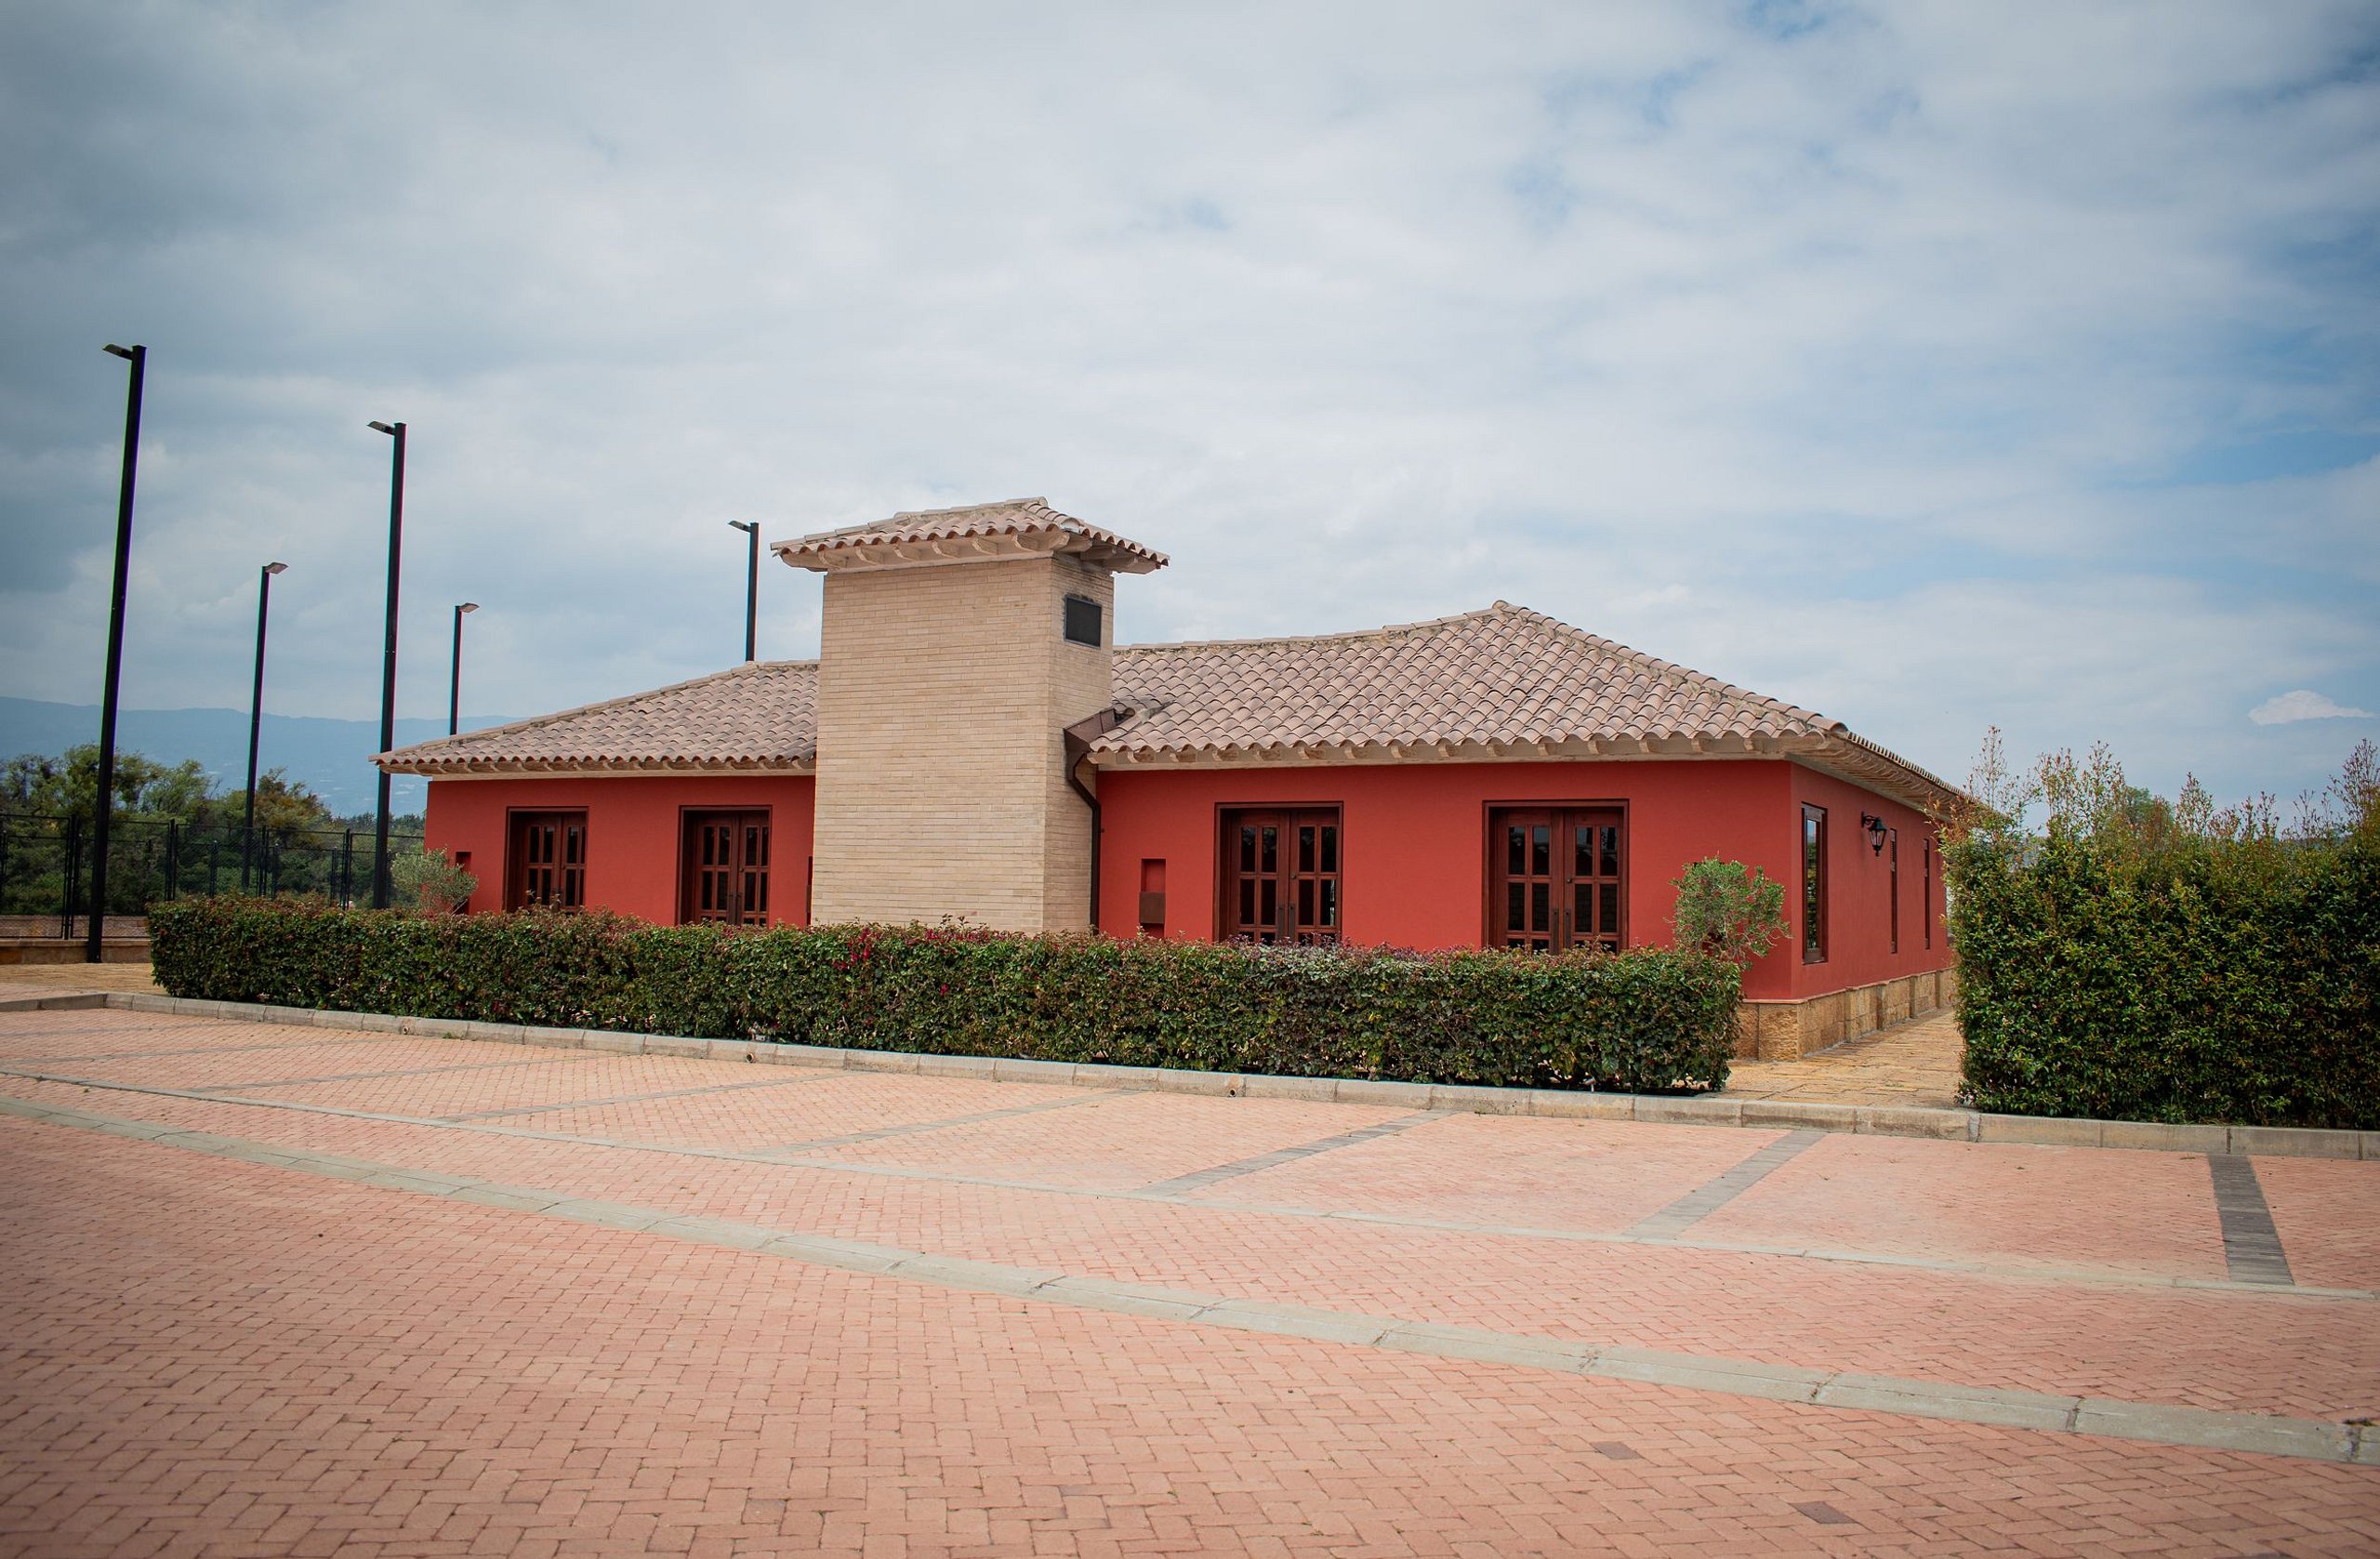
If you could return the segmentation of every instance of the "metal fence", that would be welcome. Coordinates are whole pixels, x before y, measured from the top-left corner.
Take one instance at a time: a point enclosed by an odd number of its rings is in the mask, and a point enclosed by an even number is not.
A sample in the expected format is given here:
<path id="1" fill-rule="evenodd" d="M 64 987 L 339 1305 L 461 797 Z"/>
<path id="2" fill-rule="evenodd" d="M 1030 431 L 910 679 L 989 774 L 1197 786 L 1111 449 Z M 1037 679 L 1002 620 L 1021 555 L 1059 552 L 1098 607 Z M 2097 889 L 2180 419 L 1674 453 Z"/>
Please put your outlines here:
<path id="1" fill-rule="evenodd" d="M 321 896 L 347 907 L 369 902 L 373 835 L 353 829 L 257 829 L 248 839 L 239 825 L 119 818 L 111 820 L 107 916 L 141 917 L 151 905 L 185 896 L 245 891 L 266 896 L 303 894 Z M 80 936 L 88 915 L 93 829 L 88 820 L 39 814 L 0 813 L 0 914 L 8 935 Z M 391 835 L 391 857 L 422 849 L 420 836 Z"/>

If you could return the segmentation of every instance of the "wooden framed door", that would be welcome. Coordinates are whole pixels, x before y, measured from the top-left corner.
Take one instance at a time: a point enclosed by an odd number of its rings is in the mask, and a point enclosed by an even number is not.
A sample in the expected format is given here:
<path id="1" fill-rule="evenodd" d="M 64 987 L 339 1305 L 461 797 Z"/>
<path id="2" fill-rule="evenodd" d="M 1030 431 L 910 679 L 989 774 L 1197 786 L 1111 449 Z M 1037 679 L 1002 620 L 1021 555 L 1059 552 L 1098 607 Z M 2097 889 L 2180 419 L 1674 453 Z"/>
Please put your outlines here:
<path id="1" fill-rule="evenodd" d="M 770 865 L 770 813 L 755 812 L 687 812 L 682 850 L 681 923 L 758 924 L 768 919 Z"/>
<path id="2" fill-rule="evenodd" d="M 516 911 L 536 905 L 575 909 L 584 905 L 588 837 L 587 815 L 583 811 L 564 812 L 518 812 L 511 813 L 506 905 Z"/>
<path id="3" fill-rule="evenodd" d="M 1304 945 L 1335 945 L 1342 938 L 1342 829 L 1338 808 L 1228 810 L 1222 814 L 1223 870 L 1220 875 L 1222 896 L 1219 931 L 1224 939 Z"/>
<path id="4" fill-rule="evenodd" d="M 1545 806 L 1492 809 L 1488 827 L 1488 945 L 1527 950 L 1560 951 L 1584 946 L 1617 952 L 1625 944 L 1625 828 L 1623 813 L 1612 807 Z"/>

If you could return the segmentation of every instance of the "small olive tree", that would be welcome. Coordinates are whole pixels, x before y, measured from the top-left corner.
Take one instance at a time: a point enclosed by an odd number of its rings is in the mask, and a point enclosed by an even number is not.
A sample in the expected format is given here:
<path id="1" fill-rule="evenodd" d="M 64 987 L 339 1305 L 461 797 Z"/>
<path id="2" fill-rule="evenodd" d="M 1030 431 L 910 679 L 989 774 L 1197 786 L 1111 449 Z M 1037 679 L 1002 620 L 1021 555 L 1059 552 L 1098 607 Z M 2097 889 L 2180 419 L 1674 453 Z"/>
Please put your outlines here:
<path id="1" fill-rule="evenodd" d="M 1787 933 L 1783 885 L 1739 862 L 1709 858 L 1690 864 L 1673 885 L 1678 892 L 1673 925 L 1680 949 L 1695 949 L 1743 967 L 1762 957 Z"/>
<path id="2" fill-rule="evenodd" d="M 476 875 L 454 863 L 443 850 L 426 850 L 420 852 L 399 855 L 390 865 L 391 882 L 401 902 L 409 903 L 416 912 L 429 916 L 458 912 L 478 885 Z"/>

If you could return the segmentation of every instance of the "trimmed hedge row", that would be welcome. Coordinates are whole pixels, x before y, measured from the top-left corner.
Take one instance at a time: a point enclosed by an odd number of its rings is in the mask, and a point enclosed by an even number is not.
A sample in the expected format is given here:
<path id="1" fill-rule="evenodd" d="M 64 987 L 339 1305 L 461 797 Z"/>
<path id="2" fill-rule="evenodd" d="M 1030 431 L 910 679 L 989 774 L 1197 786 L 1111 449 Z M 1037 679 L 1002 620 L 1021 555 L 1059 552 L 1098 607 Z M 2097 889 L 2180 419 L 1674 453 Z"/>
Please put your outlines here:
<path id="1" fill-rule="evenodd" d="M 1976 1107 L 1995 1112 L 2141 1120 L 2380 1130 L 2380 853 L 2366 844 L 2175 849 L 2145 855 L 2114 843 L 2062 833 L 2039 840 L 2006 834 L 1973 836 L 1946 851 L 1952 933 L 1962 961 L 1958 1015 L 1966 1038 L 1965 1082 Z"/>
<path id="2" fill-rule="evenodd" d="M 1288 1075 L 1641 1091 L 1726 1083 L 1740 981 L 1734 965 L 1666 949 L 1555 957 L 1494 951 L 1429 954 L 994 934 L 916 926 L 750 930 L 657 926 L 603 914 L 422 917 L 278 901 L 212 898 L 156 905 L 150 923 L 155 977 L 174 996 L 445 1018 L 889 1050 Z"/>

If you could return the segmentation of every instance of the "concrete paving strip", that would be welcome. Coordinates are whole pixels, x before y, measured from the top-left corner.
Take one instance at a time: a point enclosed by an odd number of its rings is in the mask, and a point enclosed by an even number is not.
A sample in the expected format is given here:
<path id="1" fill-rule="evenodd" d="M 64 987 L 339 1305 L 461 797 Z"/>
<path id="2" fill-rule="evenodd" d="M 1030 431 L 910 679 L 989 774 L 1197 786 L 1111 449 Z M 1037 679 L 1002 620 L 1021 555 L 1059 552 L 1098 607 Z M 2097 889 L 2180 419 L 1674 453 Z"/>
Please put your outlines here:
<path id="1" fill-rule="evenodd" d="M 438 1117 L 443 1122 L 460 1123 L 523 1115 L 580 1110 L 760 1089 L 775 1088 L 819 1080 L 832 1074 L 813 1073 L 804 1075 L 747 1082 L 712 1085 L 470 1112 Z"/>
<path id="2" fill-rule="evenodd" d="M 248 1090 L 401 1077 L 422 1077 L 510 1068 L 566 1064 L 582 1058 L 567 1057 L 550 1061 L 526 1061 L 449 1064 L 213 1085 L 222 1091 Z"/>
<path id="3" fill-rule="evenodd" d="M 1822 1408 L 1885 1413 L 2055 1433 L 2070 1433 L 2380 1467 L 2380 1431 L 2358 1424 L 1961 1384 L 1594 1343 L 1222 1296 L 953 1257 L 573 1196 L 566 1192 L 506 1184 L 0 1097 L 0 1115 L 245 1162 L 507 1210 L 546 1216 L 958 1289 L 1200 1326 L 1740 1396 Z"/>
<path id="4" fill-rule="evenodd" d="M 1140 1188 L 1134 1195 L 1152 1199 L 1170 1199 L 1183 1196 L 1222 1181 L 1253 1173 L 1324 1153 L 1395 1134 L 1446 1116 L 1455 1112 L 1428 1110 L 1339 1134 L 1309 1143 L 1276 1150 L 1182 1175 Z"/>
<path id="5" fill-rule="evenodd" d="M 2236 1281 L 2292 1287 L 2293 1275 L 2252 1160 L 2244 1156 L 2210 1153 L 2207 1156 L 2219 1219 L 2228 1275 Z"/>
<path id="6" fill-rule="evenodd" d="M 1725 1171 L 1631 1226 L 1630 1233 L 1642 1235 L 1676 1235 L 1736 1197 L 1821 1140 L 1825 1133 L 1813 1130 L 1795 1130 L 1762 1147 Z"/>
<path id="7" fill-rule="evenodd" d="M 49 1064 L 98 1063 L 128 1060 L 243 1053 L 313 1048 L 336 1045 L 354 1045 L 362 1041 L 355 1037 L 343 1038 L 334 1036 L 298 1040 L 234 1046 L 192 1047 L 161 1050 L 114 1051 L 96 1054 L 19 1056 L 0 1058 L 20 1063 Z M 11 1037 L 24 1031 L 11 1030 Z M 382 1037 L 374 1036 L 364 1038 L 377 1040 Z"/>
<path id="8" fill-rule="evenodd" d="M 1427 1232 L 1586 1244 L 1638 1246 L 1855 1265 L 1894 1267 L 1965 1277 L 2123 1288 L 2202 1290 L 2259 1299 L 2380 1302 L 2380 1290 L 2253 1284 L 2224 1278 L 2149 1275 L 2124 1270 L 2000 1262 L 1830 1248 L 1637 1235 L 1213 1198 L 1152 1198 L 1141 1193 L 826 1157 L 788 1157 L 783 1149 L 740 1150 L 541 1130 L 533 1128 L 409 1116 L 309 1102 L 278 1100 L 34 1071 L 0 1064 L 0 1077 L 193 1102 L 326 1116 L 390 1125 L 494 1134 L 552 1143 L 755 1164 L 776 1168 L 1013 1191 L 1051 1196 L 1138 1201 L 1205 1213 L 1223 1212 L 1362 1223 Z"/>
<path id="9" fill-rule="evenodd" d="M 767 1157 L 826 1148 L 871 1143 L 885 1139 L 1068 1108 L 1127 1096 L 1140 1090 L 1125 1090 L 1093 1092 L 1077 1098 L 1047 1101 L 920 1122 L 892 1126 L 755 1150 L 753 1155 Z"/>

